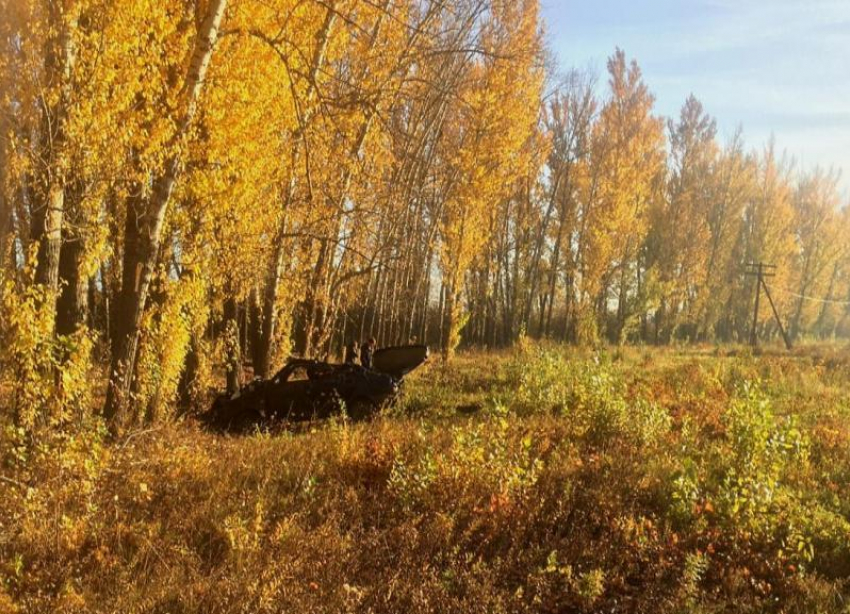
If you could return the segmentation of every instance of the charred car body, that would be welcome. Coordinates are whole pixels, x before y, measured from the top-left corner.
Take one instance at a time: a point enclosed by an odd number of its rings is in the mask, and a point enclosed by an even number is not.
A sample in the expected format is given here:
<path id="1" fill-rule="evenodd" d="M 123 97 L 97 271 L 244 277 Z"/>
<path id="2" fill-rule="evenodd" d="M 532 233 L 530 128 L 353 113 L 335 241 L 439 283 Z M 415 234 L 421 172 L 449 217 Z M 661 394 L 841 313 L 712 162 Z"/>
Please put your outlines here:
<path id="1" fill-rule="evenodd" d="M 420 365 L 428 358 L 427 346 L 403 346 L 376 350 L 372 370 L 353 364 L 334 364 L 310 359 L 290 359 L 284 367 L 270 379 L 253 381 L 231 396 L 222 395 L 217 398 L 210 410 L 200 418 L 208 427 L 218 431 L 243 432 L 254 429 L 327 418 L 344 413 L 351 419 L 358 420 L 368 418 L 397 397 L 405 375 Z"/>

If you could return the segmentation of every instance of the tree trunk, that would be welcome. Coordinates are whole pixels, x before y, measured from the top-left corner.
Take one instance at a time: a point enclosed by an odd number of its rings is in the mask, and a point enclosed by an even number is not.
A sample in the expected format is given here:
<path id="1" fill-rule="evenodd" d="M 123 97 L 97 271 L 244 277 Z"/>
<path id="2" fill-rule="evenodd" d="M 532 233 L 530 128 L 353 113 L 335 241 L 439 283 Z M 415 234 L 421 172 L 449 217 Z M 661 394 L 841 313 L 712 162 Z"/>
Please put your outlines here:
<path id="1" fill-rule="evenodd" d="M 56 330 L 59 335 L 68 335 L 73 333 L 88 321 L 89 299 L 89 280 L 82 277 L 80 269 L 81 262 L 84 252 L 84 243 L 80 237 L 66 239 L 60 255 L 59 268 L 59 275 L 62 281 L 62 285 L 57 305 L 57 313 Z"/>
<path id="2" fill-rule="evenodd" d="M 258 290 L 255 286 L 250 292 L 247 309 L 247 317 L 246 332 L 248 351 L 251 358 L 251 363 L 253 370 L 253 374 L 257 376 L 257 365 L 261 358 L 261 354 L 260 350 L 262 342 L 262 307 L 260 301 Z"/>
<path id="3" fill-rule="evenodd" d="M 834 333 L 834 329 L 827 336 L 825 328 L 831 306 L 834 299 L 835 286 L 839 276 L 840 268 L 840 260 L 833 265 L 833 270 L 831 275 L 825 300 L 821 305 L 820 311 L 815 326 L 816 333 L 822 338 L 830 337 Z"/>
<path id="4" fill-rule="evenodd" d="M 282 274 L 286 252 L 283 238 L 279 237 L 275 246 L 275 250 L 272 260 L 272 265 L 263 296 L 262 313 L 259 341 L 255 354 L 255 375 L 265 379 L 270 375 L 271 354 L 276 331 L 277 317 L 277 305 L 280 281 Z"/>
<path id="5" fill-rule="evenodd" d="M 14 241 L 13 228 L 12 205 L 6 198 L 6 193 L 5 189 L 6 183 L 7 151 L 4 139 L 0 144 L 0 271 L 7 272 L 11 272 L 13 264 L 12 247 Z M 0 298 L 2 298 L 2 287 L 0 287 Z M 3 124 L 0 122 L 0 129 L 3 129 Z"/>
<path id="6" fill-rule="evenodd" d="M 551 221 L 560 187 L 562 175 L 557 175 L 544 216 L 539 227 L 532 254 L 531 262 L 529 268 L 529 276 L 526 300 L 524 320 L 529 329 L 529 335 L 534 300 L 538 297 L 538 288 L 540 284 L 540 266 L 545 249 L 549 225 Z M 541 304 L 539 335 L 543 334 L 543 308 Z M 528 178 L 527 198 L 531 201 L 531 178 Z"/>
<path id="7" fill-rule="evenodd" d="M 193 409 L 196 399 L 196 382 L 200 374 L 201 358 L 200 354 L 201 350 L 201 341 L 193 331 L 190 340 L 190 346 L 186 356 L 184 368 L 178 384 L 179 411 L 181 414 L 186 413 Z"/>
<path id="8" fill-rule="evenodd" d="M 238 306 L 236 300 L 232 295 L 225 300 L 224 307 L 225 335 L 225 343 L 227 350 L 226 377 L 226 392 L 230 395 L 235 394 L 239 390 L 242 372 L 240 344 L 240 335 L 238 319 Z"/>
<path id="9" fill-rule="evenodd" d="M 59 7 L 59 3 L 50 3 L 49 19 L 58 34 L 56 41 L 48 42 L 45 57 L 46 70 L 50 78 L 56 78 L 59 84 L 59 98 L 56 107 L 44 109 L 44 123 L 47 164 L 44 181 L 44 199 L 40 206 L 33 229 L 38 245 L 38 261 L 36 269 L 36 282 L 45 285 L 51 292 L 57 292 L 59 285 L 59 267 L 65 206 L 65 185 L 67 170 L 67 124 L 72 88 L 71 80 L 76 58 L 76 52 L 72 33 L 77 24 L 77 14 L 65 15 Z"/>
<path id="10" fill-rule="evenodd" d="M 441 323 L 441 342 L 442 358 L 444 362 L 448 362 L 454 355 L 454 329 L 456 325 L 456 304 L 455 291 L 450 287 L 446 285 L 443 309 L 444 314 Z"/>
<path id="11" fill-rule="evenodd" d="M 542 330 L 543 337 L 549 337 L 551 333 L 553 311 L 557 289 L 558 270 L 560 266 L 561 246 L 563 238 L 563 222 L 561 222 L 553 249 L 552 258 L 550 270 L 547 299 L 547 307 L 545 319 Z"/>

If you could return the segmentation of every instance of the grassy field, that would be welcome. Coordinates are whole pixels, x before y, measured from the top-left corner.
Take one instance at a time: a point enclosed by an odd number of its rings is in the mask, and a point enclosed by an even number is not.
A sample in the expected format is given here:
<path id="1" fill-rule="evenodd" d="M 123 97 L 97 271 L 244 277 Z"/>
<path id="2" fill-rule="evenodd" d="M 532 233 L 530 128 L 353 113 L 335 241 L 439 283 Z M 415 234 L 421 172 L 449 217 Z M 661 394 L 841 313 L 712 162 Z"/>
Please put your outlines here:
<path id="1" fill-rule="evenodd" d="M 502 354 L 463 354 L 452 366 L 428 365 L 410 378 L 403 401 L 373 422 L 353 425 L 339 419 L 298 433 L 229 438 L 204 433 L 190 422 L 135 433 L 111 444 L 94 424 L 28 446 L 9 428 L 0 442 L 0 612 L 236 613 L 291 612 L 847 612 L 850 584 L 850 350 L 818 346 L 789 354 L 726 349 L 638 350 L 597 354 L 566 348 L 529 345 Z"/>

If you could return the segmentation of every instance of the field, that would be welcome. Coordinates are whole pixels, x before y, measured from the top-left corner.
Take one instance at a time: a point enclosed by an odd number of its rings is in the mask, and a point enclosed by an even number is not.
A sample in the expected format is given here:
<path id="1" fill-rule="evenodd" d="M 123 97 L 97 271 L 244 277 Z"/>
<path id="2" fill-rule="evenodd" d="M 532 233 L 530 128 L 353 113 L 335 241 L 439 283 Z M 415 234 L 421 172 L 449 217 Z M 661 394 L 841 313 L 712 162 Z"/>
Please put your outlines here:
<path id="1" fill-rule="evenodd" d="M 352 424 L 340 419 L 296 433 L 227 438 L 202 432 L 190 421 L 133 432 L 114 443 L 95 425 L 83 424 L 71 434 L 54 433 L 33 447 L 7 428 L 0 443 L 0 612 L 248 613 L 281 612 L 847 612 L 850 593 L 850 352 L 841 347 L 811 347 L 790 354 L 714 348 L 588 352 L 554 346 L 524 344 L 510 353 L 464 353 L 448 368 L 435 362 L 411 376 L 403 401 L 371 423 Z"/>

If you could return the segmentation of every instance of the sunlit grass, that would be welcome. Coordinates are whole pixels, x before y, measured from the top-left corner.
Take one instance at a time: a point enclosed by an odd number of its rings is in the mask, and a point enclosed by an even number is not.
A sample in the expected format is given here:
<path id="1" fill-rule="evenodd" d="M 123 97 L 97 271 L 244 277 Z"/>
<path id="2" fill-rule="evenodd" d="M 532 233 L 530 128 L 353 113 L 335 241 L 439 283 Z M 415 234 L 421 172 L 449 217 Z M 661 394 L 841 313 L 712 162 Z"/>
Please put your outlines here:
<path id="1" fill-rule="evenodd" d="M 133 433 L 118 443 L 105 443 L 103 431 L 92 427 L 70 434 L 54 434 L 32 447 L 7 429 L 2 444 L 4 480 L 0 484 L 0 610 L 15 612 L 349 612 L 842 611 L 850 562 L 850 353 L 824 345 L 786 354 L 708 347 L 693 351 L 634 349 L 593 352 L 527 343 L 514 352 L 464 354 L 449 368 L 435 361 L 410 378 L 403 401 L 370 424 L 330 421 L 298 433 L 221 438 L 198 430 L 192 422 Z"/>

